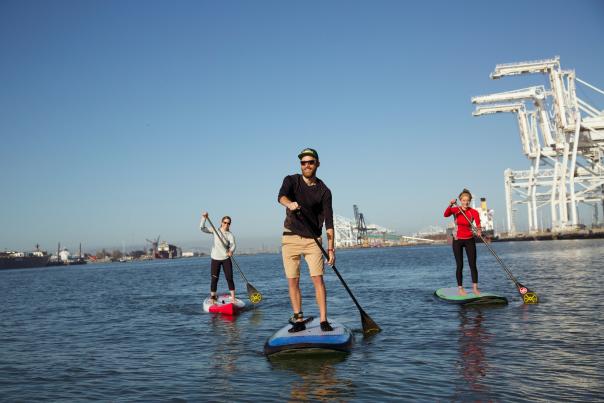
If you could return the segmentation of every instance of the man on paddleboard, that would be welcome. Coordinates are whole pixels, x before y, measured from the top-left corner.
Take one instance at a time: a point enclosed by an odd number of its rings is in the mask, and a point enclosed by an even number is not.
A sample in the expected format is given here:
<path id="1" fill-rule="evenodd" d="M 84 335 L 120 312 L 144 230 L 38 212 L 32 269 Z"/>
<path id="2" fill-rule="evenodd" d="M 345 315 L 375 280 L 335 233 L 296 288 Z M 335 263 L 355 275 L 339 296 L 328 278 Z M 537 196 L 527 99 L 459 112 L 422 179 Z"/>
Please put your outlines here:
<path id="1" fill-rule="evenodd" d="M 323 331 L 333 331 L 327 319 L 326 289 L 323 278 L 324 266 L 322 251 L 316 243 L 315 239 L 322 241 L 322 227 L 325 222 L 328 244 L 328 265 L 335 265 L 333 212 L 331 190 L 316 175 L 317 170 L 320 165 L 318 153 L 315 149 L 307 148 L 300 152 L 298 156 L 301 166 L 301 174 L 290 175 L 285 177 L 278 195 L 278 202 L 286 208 L 286 213 L 282 243 L 282 255 L 284 268 L 288 283 L 290 299 L 293 311 L 293 325 L 289 332 L 297 332 L 305 329 L 302 307 L 301 292 L 299 287 L 300 267 L 301 256 L 304 256 L 309 268 L 310 274 L 315 290 L 316 301 L 320 312 L 320 326 Z"/>
<path id="2" fill-rule="evenodd" d="M 214 228 L 206 228 L 206 222 L 208 218 L 208 212 L 203 212 L 200 227 L 201 231 L 209 234 L 213 234 L 213 242 L 211 250 L 211 293 L 210 297 L 215 304 L 217 297 L 217 287 L 220 271 L 220 267 L 222 266 L 228 285 L 233 303 L 235 300 L 235 285 L 233 279 L 233 273 L 231 257 L 235 250 L 236 245 L 234 235 L 230 232 L 231 218 L 228 216 L 224 216 L 221 221 L 221 226 L 217 231 L 219 233 L 214 233 Z"/>

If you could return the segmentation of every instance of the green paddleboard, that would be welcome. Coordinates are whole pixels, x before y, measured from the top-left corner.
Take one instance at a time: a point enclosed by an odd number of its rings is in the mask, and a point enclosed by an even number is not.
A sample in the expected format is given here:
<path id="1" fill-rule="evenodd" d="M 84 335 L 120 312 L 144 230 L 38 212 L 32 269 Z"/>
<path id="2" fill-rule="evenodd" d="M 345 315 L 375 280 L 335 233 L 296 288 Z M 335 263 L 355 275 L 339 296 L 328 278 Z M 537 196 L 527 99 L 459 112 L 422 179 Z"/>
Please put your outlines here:
<path id="1" fill-rule="evenodd" d="M 507 298 L 490 292 L 480 292 L 479 296 L 466 289 L 467 295 L 463 296 L 459 295 L 457 287 L 450 287 L 448 288 L 441 288 L 435 291 L 435 296 L 444 301 L 451 303 L 465 305 L 475 305 L 498 304 L 507 304 L 508 302 Z"/>

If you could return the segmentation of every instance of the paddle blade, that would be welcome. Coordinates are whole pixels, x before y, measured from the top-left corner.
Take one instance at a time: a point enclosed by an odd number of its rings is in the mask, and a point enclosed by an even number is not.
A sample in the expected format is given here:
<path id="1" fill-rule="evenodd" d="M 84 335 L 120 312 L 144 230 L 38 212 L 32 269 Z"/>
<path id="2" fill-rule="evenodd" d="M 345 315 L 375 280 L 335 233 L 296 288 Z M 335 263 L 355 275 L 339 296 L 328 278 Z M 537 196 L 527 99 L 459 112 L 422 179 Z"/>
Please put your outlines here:
<path id="1" fill-rule="evenodd" d="M 247 290 L 249 298 L 249 299 L 253 304 L 257 304 L 262 301 L 262 294 L 254 287 L 249 283 L 247 283 Z"/>
<path id="2" fill-rule="evenodd" d="M 517 284 L 518 290 L 523 299 L 524 304 L 537 304 L 539 300 L 538 295 L 533 291 L 529 289 L 523 285 L 519 283 Z"/>
<path id="3" fill-rule="evenodd" d="M 361 311 L 361 318 L 363 330 L 364 335 L 369 335 L 380 332 L 381 328 L 379 327 L 375 321 L 373 321 L 365 311 Z"/>

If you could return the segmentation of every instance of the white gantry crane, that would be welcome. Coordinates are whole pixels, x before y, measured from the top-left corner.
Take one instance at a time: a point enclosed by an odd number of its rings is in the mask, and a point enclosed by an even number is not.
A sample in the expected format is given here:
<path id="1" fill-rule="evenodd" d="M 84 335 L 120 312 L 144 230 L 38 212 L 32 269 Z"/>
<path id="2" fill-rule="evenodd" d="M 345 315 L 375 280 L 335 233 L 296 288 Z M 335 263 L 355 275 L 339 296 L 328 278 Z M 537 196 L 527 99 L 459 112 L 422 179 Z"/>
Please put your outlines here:
<path id="1" fill-rule="evenodd" d="M 543 229 L 538 220 L 538 211 L 542 208 L 549 208 L 552 231 L 566 231 L 578 228 L 578 203 L 584 203 L 593 207 L 593 225 L 602 223 L 598 212 L 600 208 L 604 210 L 604 110 L 598 109 L 576 95 L 576 83 L 580 83 L 588 89 L 602 95 L 604 91 L 576 77 L 574 70 L 561 70 L 559 56 L 552 59 L 496 65 L 492 79 L 515 75 L 540 73 L 548 75 L 549 87 L 538 86 L 488 95 L 473 97 L 471 102 L 477 105 L 473 115 L 478 116 L 503 112 L 516 113 L 518 121 L 522 150 L 531 163 L 528 170 L 505 170 L 504 175 L 506 194 L 507 229 L 509 234 L 516 234 L 516 228 L 513 213 L 515 205 L 527 205 L 529 233 Z"/>

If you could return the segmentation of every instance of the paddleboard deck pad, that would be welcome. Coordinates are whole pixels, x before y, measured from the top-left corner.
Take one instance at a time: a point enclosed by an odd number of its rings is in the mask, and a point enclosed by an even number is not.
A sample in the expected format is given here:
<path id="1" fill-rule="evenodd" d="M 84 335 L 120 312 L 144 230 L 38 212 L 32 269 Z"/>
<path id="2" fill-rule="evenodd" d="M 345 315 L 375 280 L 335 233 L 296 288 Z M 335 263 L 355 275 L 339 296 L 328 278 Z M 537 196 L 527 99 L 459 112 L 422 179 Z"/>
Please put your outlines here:
<path id="1" fill-rule="evenodd" d="M 218 295 L 217 299 L 215 304 L 213 304 L 211 298 L 207 297 L 203 302 L 203 311 L 211 313 L 219 313 L 227 315 L 235 315 L 246 308 L 248 304 L 244 301 L 237 298 L 236 297 L 234 302 L 233 302 L 229 293 L 224 295 Z"/>
<path id="2" fill-rule="evenodd" d="M 266 356 L 282 355 L 296 353 L 302 353 L 306 354 L 315 353 L 344 352 L 348 352 L 352 349 L 353 339 L 352 332 L 346 327 L 335 321 L 327 319 L 334 330 L 325 332 L 320 329 L 320 318 L 310 318 L 305 320 L 306 330 L 293 333 L 287 331 L 293 326 L 289 323 L 277 331 L 267 339 L 264 348 L 264 352 Z"/>
<path id="3" fill-rule="evenodd" d="M 507 298 L 499 295 L 488 292 L 480 292 L 479 296 L 466 289 L 467 295 L 463 296 L 459 295 L 458 288 L 456 287 L 451 287 L 449 288 L 441 288 L 435 291 L 435 296 L 444 301 L 451 303 L 465 305 L 476 305 L 499 304 L 507 304 L 508 302 Z"/>

